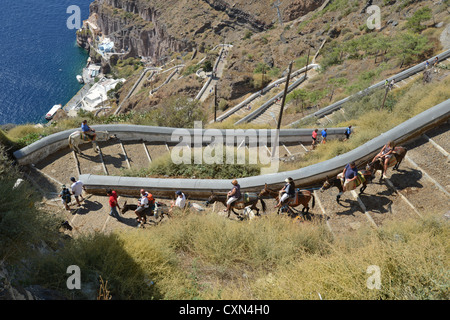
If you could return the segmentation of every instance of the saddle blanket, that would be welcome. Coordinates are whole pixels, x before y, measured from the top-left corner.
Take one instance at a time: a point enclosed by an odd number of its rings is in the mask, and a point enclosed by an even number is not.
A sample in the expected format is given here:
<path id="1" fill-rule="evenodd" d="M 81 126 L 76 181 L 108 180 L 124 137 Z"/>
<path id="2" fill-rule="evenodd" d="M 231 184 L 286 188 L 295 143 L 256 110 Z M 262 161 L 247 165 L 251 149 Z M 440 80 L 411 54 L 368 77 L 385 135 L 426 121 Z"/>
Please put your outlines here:
<path id="1" fill-rule="evenodd" d="M 256 199 L 257 197 L 257 195 L 253 193 L 243 193 L 239 199 L 235 201 L 235 207 L 239 208 L 243 208 L 245 207 L 244 204 Z"/>
<path id="2" fill-rule="evenodd" d="M 88 135 L 81 131 L 80 130 L 81 139 L 84 141 L 92 141 L 92 138 Z"/>
<path id="3" fill-rule="evenodd" d="M 359 186 L 366 181 L 366 180 L 362 172 L 358 170 L 358 174 L 356 179 L 352 181 L 348 182 L 349 181 L 345 181 L 344 186 L 347 191 L 355 189 Z M 344 177 L 342 173 L 341 173 L 336 177 L 339 178 L 342 182 L 344 179 Z"/>

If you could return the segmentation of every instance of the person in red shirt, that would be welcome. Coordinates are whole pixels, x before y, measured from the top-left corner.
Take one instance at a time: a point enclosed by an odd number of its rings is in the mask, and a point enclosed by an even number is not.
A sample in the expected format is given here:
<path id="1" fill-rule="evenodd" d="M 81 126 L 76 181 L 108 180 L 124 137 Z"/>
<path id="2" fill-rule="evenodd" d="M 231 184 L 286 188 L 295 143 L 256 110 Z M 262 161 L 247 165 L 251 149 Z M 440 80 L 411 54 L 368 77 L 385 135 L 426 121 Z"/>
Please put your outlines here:
<path id="1" fill-rule="evenodd" d="M 121 218 L 118 211 L 117 212 L 117 207 L 120 211 L 120 207 L 118 204 L 118 200 L 117 202 L 118 196 L 116 192 L 110 189 L 107 190 L 107 194 L 109 197 L 109 201 L 110 211 L 109 215 L 116 218 L 119 221 L 121 221 Z"/>
<path id="2" fill-rule="evenodd" d="M 315 129 L 312 133 L 312 149 L 314 149 L 317 141 L 318 129 Z"/>

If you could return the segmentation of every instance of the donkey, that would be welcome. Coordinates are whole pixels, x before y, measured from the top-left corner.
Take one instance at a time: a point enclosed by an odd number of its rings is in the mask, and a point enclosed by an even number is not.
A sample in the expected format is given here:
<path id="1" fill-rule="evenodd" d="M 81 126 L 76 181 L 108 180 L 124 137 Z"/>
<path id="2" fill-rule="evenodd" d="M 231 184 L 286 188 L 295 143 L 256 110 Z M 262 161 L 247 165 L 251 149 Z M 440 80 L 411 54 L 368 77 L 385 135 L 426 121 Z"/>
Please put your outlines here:
<path id="1" fill-rule="evenodd" d="M 327 176 L 324 183 L 320 189 L 320 192 L 323 192 L 328 189 L 332 187 L 334 187 L 338 188 L 339 192 L 336 198 L 336 201 L 339 202 L 341 195 L 345 192 L 343 189 L 343 184 L 341 178 L 341 174 L 330 180 Z M 355 188 L 362 184 L 361 188 L 359 193 L 362 194 L 367 187 L 367 184 L 372 181 L 373 176 L 371 171 L 363 170 L 358 172 L 358 176 L 357 181 Z"/>
<path id="2" fill-rule="evenodd" d="M 68 141 L 69 147 L 75 151 L 76 152 L 82 154 L 81 149 L 80 151 L 79 145 L 82 144 L 92 142 L 93 149 L 97 154 L 99 151 L 99 147 L 98 149 L 97 141 L 108 141 L 106 140 L 117 138 L 117 136 L 115 135 L 111 135 L 106 131 L 102 131 L 96 132 L 96 140 L 90 140 L 84 133 L 83 135 L 81 131 L 75 131 L 69 136 Z"/>
<path id="3" fill-rule="evenodd" d="M 238 216 L 242 218 L 240 214 L 233 210 L 236 209 L 244 209 L 249 206 L 251 206 L 251 210 L 256 210 L 258 216 L 259 214 L 259 209 L 256 205 L 260 200 L 263 212 L 267 211 L 266 210 L 266 206 L 264 201 L 255 193 L 243 193 L 241 198 L 232 203 L 231 209 L 228 213 L 228 219 L 230 216 L 231 211 Z M 218 195 L 211 191 L 211 195 L 206 202 L 206 206 L 217 201 L 220 202 L 226 206 L 228 198 L 226 195 Z"/>
<path id="4" fill-rule="evenodd" d="M 316 207 L 315 206 L 315 199 L 314 194 L 307 190 L 296 190 L 295 194 L 295 198 L 287 204 L 278 209 L 277 213 L 278 215 L 282 208 L 286 208 L 291 216 L 296 216 L 293 209 L 301 204 L 303 207 L 301 213 L 303 215 L 309 215 L 309 203 L 312 198 L 312 208 Z M 259 196 L 270 196 L 276 199 L 277 203 L 279 201 L 280 195 L 278 191 L 273 190 L 269 189 L 266 183 L 264 189 L 260 192 Z"/>
<path id="5" fill-rule="evenodd" d="M 407 148 L 400 146 L 394 148 L 393 154 L 394 156 L 390 158 L 388 165 L 388 167 L 392 167 L 393 165 L 393 170 L 398 170 L 398 168 L 402 161 L 405 157 L 407 152 Z M 384 159 L 383 157 L 379 157 L 374 161 L 367 164 L 366 169 L 367 171 L 371 171 L 373 176 L 379 170 L 381 170 L 382 174 L 380 178 L 380 182 L 384 176 L 382 175 L 387 173 L 386 172 L 382 172 L 384 171 Z"/>

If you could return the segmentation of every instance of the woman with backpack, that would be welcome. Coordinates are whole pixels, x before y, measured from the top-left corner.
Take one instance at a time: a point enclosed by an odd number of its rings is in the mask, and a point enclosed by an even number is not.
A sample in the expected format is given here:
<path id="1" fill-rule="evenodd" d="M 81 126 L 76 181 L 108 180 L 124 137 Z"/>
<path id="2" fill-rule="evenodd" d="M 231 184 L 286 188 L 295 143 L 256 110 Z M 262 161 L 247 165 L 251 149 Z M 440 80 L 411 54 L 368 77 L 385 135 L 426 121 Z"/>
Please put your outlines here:
<path id="1" fill-rule="evenodd" d="M 353 126 L 349 125 L 344 133 L 346 137 L 344 140 L 344 141 L 348 140 L 352 132 L 352 127 Z"/>

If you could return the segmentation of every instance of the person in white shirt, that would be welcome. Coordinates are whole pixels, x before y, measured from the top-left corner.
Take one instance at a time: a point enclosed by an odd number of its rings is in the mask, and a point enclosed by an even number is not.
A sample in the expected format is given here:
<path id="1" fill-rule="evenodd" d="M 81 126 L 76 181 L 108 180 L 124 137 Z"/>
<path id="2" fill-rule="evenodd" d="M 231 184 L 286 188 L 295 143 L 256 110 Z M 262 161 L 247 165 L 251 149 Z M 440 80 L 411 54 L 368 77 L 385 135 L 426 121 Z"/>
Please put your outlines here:
<path id="1" fill-rule="evenodd" d="M 138 213 L 149 207 L 149 203 L 147 195 L 148 194 L 144 191 L 146 190 L 141 189 L 140 193 L 141 195 L 141 197 L 138 202 L 138 206 L 136 210 L 135 209 L 135 213 Z"/>
<path id="2" fill-rule="evenodd" d="M 184 209 L 186 205 L 186 197 L 184 193 L 180 191 L 176 191 L 175 193 L 176 195 L 176 199 L 175 201 L 171 201 L 171 206 L 169 210 L 169 213 L 172 213 L 173 209 L 173 207 L 180 207 L 178 208 Z"/>
<path id="3" fill-rule="evenodd" d="M 83 185 L 82 181 L 75 181 L 77 180 L 73 177 L 69 178 L 72 182 L 71 189 L 74 196 L 77 202 L 79 208 L 81 205 L 79 197 L 83 201 L 85 200 L 82 195 L 82 194 L 84 187 L 84 183 Z"/>
<path id="4" fill-rule="evenodd" d="M 183 209 L 184 208 L 186 203 L 186 199 L 185 195 L 181 191 L 177 191 L 176 193 L 177 197 L 175 202 L 175 206 L 177 206 Z"/>
<path id="5" fill-rule="evenodd" d="M 146 193 L 144 189 L 141 189 L 140 192 L 141 197 L 138 201 L 137 209 L 135 211 L 136 216 L 137 214 L 137 219 L 139 222 L 139 226 L 143 225 L 146 221 L 145 214 L 142 212 L 149 207 L 149 203 L 147 191 Z"/>

